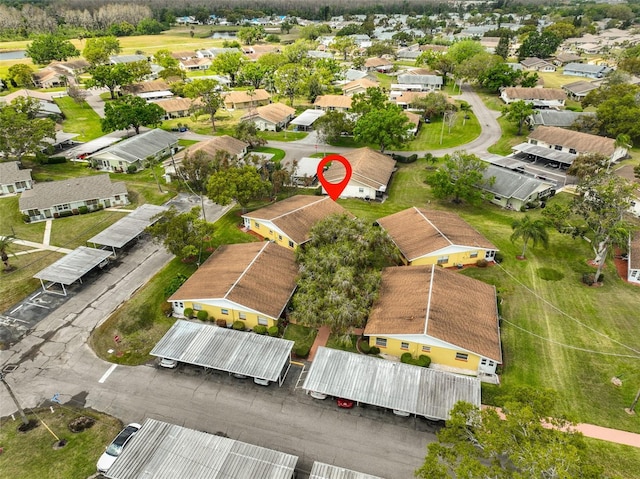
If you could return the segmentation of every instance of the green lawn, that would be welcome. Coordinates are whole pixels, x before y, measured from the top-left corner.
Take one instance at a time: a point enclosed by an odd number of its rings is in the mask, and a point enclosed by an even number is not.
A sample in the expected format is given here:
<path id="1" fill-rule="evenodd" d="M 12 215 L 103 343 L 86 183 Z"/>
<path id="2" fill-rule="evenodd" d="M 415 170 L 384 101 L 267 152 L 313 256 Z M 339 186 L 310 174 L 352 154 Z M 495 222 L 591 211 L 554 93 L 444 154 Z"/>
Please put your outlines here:
<path id="1" fill-rule="evenodd" d="M 357 350 L 356 345 L 358 339 L 358 335 L 349 335 L 350 341 L 347 343 L 343 342 L 340 338 L 332 334 L 328 339 L 326 345 L 327 348 L 337 349 L 350 352 L 359 354 Z"/>
<path id="2" fill-rule="evenodd" d="M 306 132 L 300 132 L 288 130 L 284 130 L 278 132 L 266 131 L 262 131 L 258 132 L 258 136 L 268 141 L 294 141 L 299 140 L 304 138 L 309 134 Z"/>
<path id="3" fill-rule="evenodd" d="M 525 142 L 528 132 L 527 125 L 523 126 L 522 135 L 517 135 L 518 127 L 513 123 L 507 120 L 502 116 L 497 119 L 502 131 L 502 136 L 495 144 L 488 148 L 488 152 L 499 155 L 506 156 L 512 153 L 512 147 L 520 143 Z"/>
<path id="4" fill-rule="evenodd" d="M 450 131 L 447 125 L 443 125 L 442 119 L 435 119 L 429 124 L 422 124 L 416 138 L 400 149 L 406 151 L 421 151 L 436 150 L 442 148 L 449 148 L 465 144 L 473 140 L 479 136 L 481 132 L 481 127 L 475 115 L 470 114 L 470 119 L 464 121 L 464 114 L 458 113 L 454 124 Z"/>
<path id="5" fill-rule="evenodd" d="M 70 249 L 74 249 L 80 246 L 86 246 L 87 240 L 94 236 L 112 224 L 126 216 L 126 213 L 103 210 L 83 215 L 78 215 L 57 219 L 52 222 L 50 244 Z"/>
<path id="6" fill-rule="evenodd" d="M 0 198 L 0 236 L 6 236 L 13 235 L 18 239 L 41 243 L 43 239 L 45 224 L 44 222 L 29 224 L 25 223 L 19 210 L 19 196 L 11 196 L 9 197 Z"/>
<path id="7" fill-rule="evenodd" d="M 78 133 L 77 141 L 85 142 L 99 137 L 103 135 L 101 127 L 100 118 L 96 112 L 84 101 L 80 104 L 76 103 L 72 98 L 68 97 L 55 98 L 56 103 L 60 108 L 64 115 L 63 128 L 66 133 Z"/>
<path id="8" fill-rule="evenodd" d="M 274 155 L 272 159 L 273 163 L 278 163 L 284 158 L 286 154 L 284 150 L 268 147 L 260 146 L 262 147 L 257 147 L 251 150 L 257 152 L 273 154 Z"/>
<path id="9" fill-rule="evenodd" d="M 294 348 L 305 347 L 311 348 L 317 334 L 317 330 L 315 329 L 296 324 L 289 323 L 284 332 L 283 338 L 294 341 L 295 345 Z"/>
<path id="10" fill-rule="evenodd" d="M 0 425 L 0 443 L 4 451 L 0 456 L 0 475 L 5 478 L 20 479 L 46 478 L 51 479 L 85 478 L 95 473 L 97 460 L 104 451 L 105 447 L 109 444 L 122 428 L 122 422 L 115 418 L 95 411 L 64 406 L 55 406 L 53 415 L 48 409 L 41 409 L 27 415 L 29 419 L 39 420 L 39 425 L 34 429 L 25 433 L 18 432 L 17 427 L 20 421 L 14 421 L 8 417 L 3 419 Z M 79 433 L 71 433 L 67 425 L 78 416 L 87 416 L 95 419 L 95 425 Z M 64 447 L 56 450 L 52 446 L 56 440 L 48 428 L 60 438 L 68 441 Z"/>

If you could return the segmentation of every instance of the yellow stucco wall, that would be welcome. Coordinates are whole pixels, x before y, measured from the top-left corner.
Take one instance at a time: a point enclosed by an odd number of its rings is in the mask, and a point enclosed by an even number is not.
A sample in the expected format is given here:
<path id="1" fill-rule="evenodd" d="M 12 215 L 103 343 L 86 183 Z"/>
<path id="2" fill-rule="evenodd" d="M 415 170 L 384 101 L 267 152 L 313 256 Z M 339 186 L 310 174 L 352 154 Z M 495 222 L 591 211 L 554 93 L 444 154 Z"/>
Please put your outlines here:
<path id="1" fill-rule="evenodd" d="M 438 264 L 438 258 L 448 256 L 448 262 L 441 265 L 444 267 L 452 267 L 458 264 L 475 264 L 480 259 L 485 259 L 485 250 L 470 250 L 465 252 L 428 256 L 419 258 L 411 262 L 411 265 L 427 265 Z M 476 257 L 471 256 L 475 253 L 477 253 Z"/>
<path id="2" fill-rule="evenodd" d="M 223 314 L 220 307 L 198 303 L 199 308 L 194 308 L 194 303 L 185 301 L 184 304 L 185 308 L 192 308 L 195 315 L 199 309 L 204 310 L 208 312 L 210 317 L 212 317 L 216 320 L 225 319 L 229 327 L 234 321 L 241 320 L 244 322 L 247 329 L 251 329 L 258 324 L 258 315 L 239 309 L 228 309 L 228 314 Z M 266 319 L 268 323 L 264 326 L 270 327 L 277 324 L 277 319 L 270 317 L 261 315 L 261 317 Z M 242 314 L 246 315 L 246 319 L 241 319 L 240 316 Z"/>
<path id="3" fill-rule="evenodd" d="M 369 343 L 371 347 L 376 346 L 380 348 L 381 353 L 388 354 L 399 357 L 404 353 L 409 352 L 416 358 L 422 354 L 429 356 L 434 364 L 436 364 L 477 371 L 479 364 L 481 358 L 477 355 L 460 350 L 446 348 L 438 346 L 429 345 L 427 342 L 423 343 L 408 342 L 408 350 L 401 347 L 403 341 L 393 338 L 386 338 L 383 336 L 369 336 Z M 387 347 L 381 347 L 375 343 L 378 337 L 383 338 L 387 340 Z M 468 361 L 457 360 L 456 355 L 457 352 L 468 354 Z M 422 351 L 423 346 L 430 346 L 430 352 Z"/>
<path id="4" fill-rule="evenodd" d="M 250 221 L 250 229 L 265 238 L 273 241 L 277 244 L 281 246 L 285 247 L 289 249 L 295 249 L 298 245 L 293 241 L 293 247 L 288 243 L 292 240 L 285 235 L 281 235 L 270 227 L 269 223 L 261 223 L 260 221 L 256 222 L 253 218 Z"/>

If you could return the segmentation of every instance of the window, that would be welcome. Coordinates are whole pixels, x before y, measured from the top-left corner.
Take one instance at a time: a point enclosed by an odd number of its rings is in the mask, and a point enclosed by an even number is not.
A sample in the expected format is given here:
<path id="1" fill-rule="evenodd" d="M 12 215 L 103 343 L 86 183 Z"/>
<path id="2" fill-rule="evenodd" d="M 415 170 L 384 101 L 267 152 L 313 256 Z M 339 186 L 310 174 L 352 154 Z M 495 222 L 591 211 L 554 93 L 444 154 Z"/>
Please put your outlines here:
<path id="1" fill-rule="evenodd" d="M 257 222 L 253 223 L 255 224 L 255 228 L 258 229 L 260 228 L 260 224 Z"/>
<path id="2" fill-rule="evenodd" d="M 282 235 L 278 235 L 278 238 L 281 242 L 283 238 L 282 239 Z"/>
<path id="3" fill-rule="evenodd" d="M 538 144 L 537 140 L 531 139 L 530 138 L 529 143 L 533 145 L 537 145 Z"/>
<path id="4" fill-rule="evenodd" d="M 89 206 L 97 205 L 98 204 L 98 200 L 96 199 L 86 200 L 86 205 Z"/>
<path id="5" fill-rule="evenodd" d="M 18 189 L 26 188 L 27 187 L 27 183 L 24 181 L 20 181 L 15 184 Z"/>
<path id="6" fill-rule="evenodd" d="M 503 199 L 499 196 L 494 196 L 494 199 L 498 201 L 500 201 Z"/>
<path id="7" fill-rule="evenodd" d="M 456 355 L 455 359 L 461 361 L 467 361 L 468 359 L 468 354 L 466 353 L 456 353 Z"/>
<path id="8" fill-rule="evenodd" d="M 268 324 L 268 319 L 263 317 L 258 316 L 258 324 L 260 325 L 267 326 Z"/>
<path id="9" fill-rule="evenodd" d="M 409 348 L 409 343 L 407 342 L 401 342 L 401 349 L 406 350 L 410 349 Z"/>
<path id="10" fill-rule="evenodd" d="M 273 233 L 273 231 L 271 230 L 269 230 L 269 234 L 272 235 Z"/>
<path id="11" fill-rule="evenodd" d="M 120 201 L 121 197 L 120 199 L 120 195 L 115 195 L 114 197 L 115 201 Z"/>
<path id="12" fill-rule="evenodd" d="M 387 339 L 385 338 L 376 338 L 376 342 L 375 343 L 377 347 L 386 347 L 387 345 Z"/>
<path id="13" fill-rule="evenodd" d="M 364 193 L 364 189 L 363 187 L 359 187 L 358 190 L 359 193 Z"/>
<path id="14" fill-rule="evenodd" d="M 478 257 L 478 253 L 476 250 L 475 252 L 471 252 L 470 254 L 470 258 L 476 258 Z"/>
<path id="15" fill-rule="evenodd" d="M 437 264 L 439 265 L 443 264 L 447 264 L 449 260 L 448 256 L 438 257 Z"/>
<path id="16" fill-rule="evenodd" d="M 569 151 L 569 153 L 573 154 L 577 154 L 577 152 L 574 148 L 570 148 Z"/>
<path id="17" fill-rule="evenodd" d="M 289 240 L 288 245 L 289 243 L 289 247 L 293 248 L 294 246 L 294 245 L 293 241 Z"/>
<path id="18" fill-rule="evenodd" d="M 180 309 L 184 308 L 184 303 L 181 301 L 177 302 L 175 302 L 175 307 L 180 308 Z"/>
<path id="19" fill-rule="evenodd" d="M 560 151 L 562 150 L 562 146 L 560 145 L 555 145 L 554 149 Z"/>
<path id="20" fill-rule="evenodd" d="M 431 347 L 429 346 L 423 345 L 422 348 L 422 352 L 426 352 L 427 353 L 431 352 Z"/>
<path id="21" fill-rule="evenodd" d="M 55 210 L 59 212 L 61 211 L 70 210 L 70 205 L 68 204 L 64 204 L 62 205 L 57 205 L 55 206 Z"/>
<path id="22" fill-rule="evenodd" d="M 240 312 L 239 315 L 239 319 L 242 320 L 246 320 L 246 313 Z"/>
<path id="23" fill-rule="evenodd" d="M 40 213 L 38 209 L 31 209 L 33 210 L 28 210 L 28 216 L 33 217 L 40 215 Z"/>
<path id="24" fill-rule="evenodd" d="M 201 305 L 197 303 L 193 303 L 192 305 L 193 307 L 192 309 L 196 311 L 198 311 L 202 310 L 202 305 Z"/>
<path id="25" fill-rule="evenodd" d="M 221 309 L 221 314 L 226 315 L 230 314 L 229 313 L 229 310 L 227 309 Z"/>

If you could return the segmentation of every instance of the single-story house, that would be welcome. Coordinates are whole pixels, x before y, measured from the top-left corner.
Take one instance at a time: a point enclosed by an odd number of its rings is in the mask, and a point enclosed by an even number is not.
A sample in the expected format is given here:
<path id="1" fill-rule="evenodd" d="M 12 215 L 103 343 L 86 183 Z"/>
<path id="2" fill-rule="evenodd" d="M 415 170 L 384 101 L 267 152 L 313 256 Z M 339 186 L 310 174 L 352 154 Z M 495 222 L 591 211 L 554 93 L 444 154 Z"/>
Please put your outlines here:
<path id="1" fill-rule="evenodd" d="M 366 78 L 361 79 L 352 81 L 342 86 L 343 95 L 350 96 L 361 93 L 365 93 L 368 88 L 378 87 L 379 83 L 370 80 Z"/>
<path id="2" fill-rule="evenodd" d="M 185 153 L 191 155 L 198 151 L 202 151 L 212 158 L 214 158 L 219 151 L 223 151 L 229 154 L 234 160 L 239 160 L 246 155 L 249 144 L 228 135 L 220 135 L 197 143 L 186 149 L 184 153 L 182 153 L 176 157 L 181 159 Z"/>
<path id="3" fill-rule="evenodd" d="M 53 88 L 62 87 L 67 84 L 67 80 L 66 75 L 56 70 L 49 68 L 45 68 L 37 72 L 33 73 L 32 78 L 34 85 L 38 88 Z"/>
<path id="4" fill-rule="evenodd" d="M 628 273 L 627 280 L 632 283 L 636 283 L 640 284 L 640 232 L 636 231 L 631 233 L 629 237 L 628 254 Z"/>
<path id="5" fill-rule="evenodd" d="M 352 98 L 350 96 L 342 95 L 321 95 L 316 98 L 314 105 L 316 109 L 320 109 L 324 111 L 338 111 L 345 112 L 350 110 L 352 102 Z"/>
<path id="6" fill-rule="evenodd" d="M 365 68 L 369 71 L 376 71 L 384 73 L 393 70 L 394 66 L 392 61 L 385 59 L 377 57 L 369 58 L 365 61 Z"/>
<path id="7" fill-rule="evenodd" d="M 582 61 L 582 57 L 577 54 L 569 52 L 564 52 L 566 53 L 561 53 L 556 56 L 553 62 L 555 64 L 558 66 L 562 66 L 571 63 L 578 63 Z"/>
<path id="8" fill-rule="evenodd" d="M 47 68 L 55 70 L 64 75 L 68 77 L 74 77 L 79 74 L 85 72 L 91 65 L 88 61 L 82 58 L 77 58 L 61 62 L 55 61 L 50 63 Z"/>
<path id="9" fill-rule="evenodd" d="M 428 74 L 413 74 L 410 70 L 410 72 L 398 75 L 397 78 L 398 84 L 403 85 L 419 86 L 421 91 L 433 91 L 442 89 L 443 83 L 443 77 L 438 75 Z"/>
<path id="10" fill-rule="evenodd" d="M 539 126 L 529 134 L 527 143 L 574 154 L 591 153 L 599 153 L 609 158 L 613 162 L 626 157 L 628 153 L 628 148 L 623 146 L 617 146 L 614 139 L 604 137 L 596 135 L 549 126 Z"/>
<path id="11" fill-rule="evenodd" d="M 535 107 L 540 108 L 563 108 L 567 99 L 567 95 L 562 89 L 544 88 L 538 88 L 508 87 L 501 90 L 500 98 L 507 104 L 521 100 L 531 104 Z"/>
<path id="12" fill-rule="evenodd" d="M 256 89 L 251 92 L 247 91 L 232 91 L 225 94 L 223 99 L 225 108 L 229 110 L 236 109 L 246 109 L 269 104 L 271 100 L 271 96 L 265 89 Z"/>
<path id="13" fill-rule="evenodd" d="M 19 208 L 21 213 L 29 218 L 30 222 L 79 214 L 81 208 L 86 207 L 90 211 L 98 209 L 125 205 L 129 204 L 127 188 L 124 182 L 111 182 L 108 174 L 102 174 L 93 176 L 79 177 L 58 181 L 38 183 L 34 185 L 32 189 L 26 190 L 22 193 L 19 199 Z"/>
<path id="14" fill-rule="evenodd" d="M 193 71 L 206 70 L 210 68 L 212 63 L 211 58 L 191 58 L 187 59 L 181 59 L 178 64 L 179 68 L 185 71 Z"/>
<path id="15" fill-rule="evenodd" d="M 287 127 L 288 123 L 294 118 L 296 112 L 295 109 L 282 103 L 273 103 L 258 107 L 241 117 L 241 121 L 253 121 L 257 129 L 263 131 L 279 131 Z"/>
<path id="16" fill-rule="evenodd" d="M 191 109 L 195 101 L 187 98 L 175 97 L 170 99 L 158 100 L 154 102 L 165 111 L 164 119 L 188 117 L 191 113 Z"/>
<path id="17" fill-rule="evenodd" d="M 416 357 L 427 354 L 431 359 L 431 368 L 495 378 L 497 364 L 502 364 L 502 356 L 496 291 L 494 286 L 434 265 L 425 265 L 410 267 L 391 267 L 383 269 L 378 297 L 373 304 L 364 332 L 371 346 L 377 346 L 383 354 L 399 357 L 407 352 Z"/>
<path id="18" fill-rule="evenodd" d="M 582 100 L 591 91 L 599 88 L 599 85 L 593 82 L 581 80 L 579 81 L 570 83 L 562 86 L 562 89 L 567 93 L 570 98 L 577 100 Z"/>
<path id="19" fill-rule="evenodd" d="M 7 162 L 0 162 L 0 195 L 19 193 L 32 188 L 34 183 L 31 174 L 32 169 L 20 169 L 19 165 L 17 161 L 9 161 Z"/>
<path id="20" fill-rule="evenodd" d="M 99 151 L 87 157 L 87 159 L 93 167 L 103 170 L 118 172 L 125 172 L 132 167 L 136 167 L 136 171 L 145 167 L 144 164 L 145 160 L 152 158 L 158 160 L 169 155 L 177 149 L 178 142 L 178 138 L 173 134 L 160 129 L 154 129 L 128 138 L 119 142 L 114 145 Z"/>
<path id="21" fill-rule="evenodd" d="M 555 184 L 552 182 L 534 178 L 527 176 L 521 174 L 499 166 L 490 165 L 483 173 L 484 182 L 479 187 L 487 193 L 487 199 L 491 202 L 501 207 L 514 210 L 519 211 L 529 203 L 539 200 L 543 200 L 555 194 Z"/>
<path id="22" fill-rule="evenodd" d="M 408 118 L 409 122 L 409 127 L 407 130 L 408 133 L 413 136 L 417 135 L 420 126 L 421 116 L 418 114 L 408 111 L 403 111 L 404 115 Z"/>
<path id="23" fill-rule="evenodd" d="M 179 51 L 171 52 L 170 56 L 177 60 L 184 60 L 193 58 L 197 58 L 197 54 L 195 50 L 191 50 L 187 51 Z"/>
<path id="24" fill-rule="evenodd" d="M 172 97 L 173 95 L 167 82 L 161 78 L 157 80 L 147 81 L 133 84 L 122 87 L 123 93 L 141 97 L 147 100 L 149 100 Z"/>
<path id="25" fill-rule="evenodd" d="M 58 106 L 54 101 L 51 93 L 48 93 L 25 89 L 21 89 L 0 98 L 0 105 L 12 103 L 16 98 L 33 98 L 39 102 L 39 109 L 35 116 L 39 118 L 62 117 L 62 112 Z"/>
<path id="26" fill-rule="evenodd" d="M 310 230 L 317 222 L 333 214 L 346 214 L 352 216 L 345 209 L 330 198 L 304 195 L 297 195 L 242 215 L 245 228 L 254 232 L 265 239 L 272 241 L 281 246 L 293 249 L 310 240 Z"/>
<path id="27" fill-rule="evenodd" d="M 344 198 L 359 198 L 367 200 L 381 200 L 386 192 L 397 162 L 390 157 L 367 147 L 363 147 L 343 154 L 344 158 L 349 162 L 352 168 L 352 176 L 340 196 Z M 330 166 L 324 173 L 325 180 L 331 183 L 338 183 L 344 179 L 346 170 L 343 164 L 337 161 L 333 161 Z M 323 186 L 322 193 L 327 194 Z"/>
<path id="28" fill-rule="evenodd" d="M 384 229 L 401 252 L 403 261 L 406 265 L 429 265 L 434 264 L 445 267 L 474 264 L 479 260 L 494 261 L 498 248 L 471 226 L 457 215 L 453 213 L 414 207 L 407 209 L 377 220 L 377 224 Z"/>
<path id="29" fill-rule="evenodd" d="M 556 66 L 549 62 L 545 60 L 535 57 L 529 57 L 524 59 L 520 63 L 523 67 L 523 69 L 528 71 L 551 72 L 556 72 Z"/>
<path id="30" fill-rule="evenodd" d="M 391 95 L 391 100 L 404 109 L 412 108 L 415 105 L 416 101 L 427 96 L 431 92 L 413 91 L 401 91 L 399 95 L 395 95 L 393 91 Z"/>
<path id="31" fill-rule="evenodd" d="M 108 58 L 112 64 L 124 64 L 137 62 L 142 61 L 148 61 L 148 57 L 144 55 L 140 54 L 130 54 L 126 55 L 113 55 Z"/>
<path id="32" fill-rule="evenodd" d="M 221 245 L 176 292 L 166 300 L 171 303 L 175 316 L 182 317 L 187 307 L 196 313 L 201 310 L 208 312 L 209 317 L 225 321 L 229 327 L 236 321 L 242 321 L 248 330 L 258 325 L 270 327 L 276 325 L 290 300 L 295 289 L 298 270 L 293 251 L 270 242 L 252 242 L 252 243 Z"/>
<path id="33" fill-rule="evenodd" d="M 611 71 L 611 68 L 605 65 L 598 65 L 578 63 L 570 63 L 564 66 L 563 75 L 578 76 L 592 78 L 596 79 L 598 78 L 602 78 Z"/>
<path id="34" fill-rule="evenodd" d="M 571 127 L 576 121 L 585 116 L 596 116 L 595 112 L 576 112 L 568 110 L 564 110 L 560 111 L 556 110 L 535 110 L 533 114 L 528 117 L 527 121 L 529 125 L 533 127 L 544 126 L 551 126 L 565 128 Z"/>

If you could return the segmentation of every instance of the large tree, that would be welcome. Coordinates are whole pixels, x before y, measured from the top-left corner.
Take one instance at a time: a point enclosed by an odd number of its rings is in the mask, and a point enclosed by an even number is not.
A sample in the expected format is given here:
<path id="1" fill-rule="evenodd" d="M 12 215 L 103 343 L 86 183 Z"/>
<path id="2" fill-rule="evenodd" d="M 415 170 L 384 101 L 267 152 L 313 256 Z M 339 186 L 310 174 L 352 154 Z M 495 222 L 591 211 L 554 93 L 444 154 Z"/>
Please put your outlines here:
<path id="1" fill-rule="evenodd" d="M 480 85 L 488 89 L 496 92 L 505 87 L 509 87 L 517 85 L 518 81 L 522 77 L 522 73 L 514 69 L 505 63 L 499 63 L 488 68 L 481 72 L 477 79 Z"/>
<path id="2" fill-rule="evenodd" d="M 532 57 L 547 58 L 553 56 L 563 40 L 551 31 L 546 30 L 541 33 L 533 31 L 523 40 L 518 51 L 518 59 L 522 60 L 527 57 Z"/>
<path id="3" fill-rule="evenodd" d="M 458 204 L 465 200 L 470 203 L 477 203 L 483 198 L 483 194 L 480 188 L 486 182 L 484 178 L 484 172 L 488 167 L 488 163 L 483 161 L 475 155 L 462 151 L 457 151 L 452 154 L 445 156 L 443 165 L 432 175 L 427 180 L 427 184 L 432 187 L 433 192 L 436 197 L 440 199 L 447 199 L 451 198 L 454 203 Z"/>
<path id="4" fill-rule="evenodd" d="M 555 415 L 556 393 L 548 390 L 529 388 L 518 388 L 503 401 L 501 414 L 493 408 L 479 408 L 465 402 L 456 403 L 444 428 L 437 432 L 438 441 L 428 445 L 428 453 L 422 466 L 416 472 L 417 477 L 427 479 L 465 478 L 470 479 L 503 479 L 544 478 L 567 479 L 573 478 L 594 479 L 602 477 L 603 467 L 596 462 L 597 458 L 590 456 L 582 435 L 573 431 L 571 422 Z"/>
<path id="5" fill-rule="evenodd" d="M 521 99 L 503 107 L 503 114 L 505 118 L 512 123 L 516 124 L 518 127 L 517 135 L 521 135 L 523 127 L 527 118 L 534 113 L 534 109 L 531 104 Z"/>
<path id="6" fill-rule="evenodd" d="M 245 213 L 247 207 L 250 202 L 261 198 L 269 193 L 272 189 L 272 185 L 268 180 L 264 180 L 254 165 L 246 165 L 241 167 L 232 167 L 221 170 L 211 175 L 208 184 L 208 197 L 214 202 L 222 206 L 227 205 L 234 201 L 238 203 Z"/>
<path id="7" fill-rule="evenodd" d="M 19 63 L 13 65 L 8 69 L 8 73 L 7 78 L 14 83 L 19 87 L 25 87 L 33 85 L 33 69 L 28 65 Z"/>
<path id="8" fill-rule="evenodd" d="M 395 105 L 388 103 L 384 108 L 372 110 L 358 118 L 353 129 L 354 138 L 357 142 L 368 143 L 372 143 L 378 145 L 382 154 L 388 147 L 401 147 L 408 141 L 409 137 L 408 131 L 410 123 L 408 118 L 400 106 Z"/>
<path id="9" fill-rule="evenodd" d="M 520 257 L 525 258 L 526 249 L 530 240 L 534 248 L 539 242 L 544 248 L 548 248 L 548 235 L 546 222 L 543 220 L 533 220 L 529 215 L 525 215 L 523 218 L 514 220 L 511 225 L 513 232 L 510 239 L 514 243 L 517 239 L 522 239 L 523 247 Z"/>
<path id="10" fill-rule="evenodd" d="M 35 117 L 39 107 L 39 102 L 32 98 L 18 98 L 11 103 L 0 107 L 0 158 L 12 158 L 20 162 L 25 155 L 33 155 L 47 147 L 46 138 L 55 139 L 55 123 L 50 119 L 43 119 Z"/>
<path id="11" fill-rule="evenodd" d="M 330 111 L 323 116 L 317 119 L 314 123 L 314 128 L 317 132 L 320 142 L 327 144 L 335 142 L 339 140 L 343 133 L 353 133 L 353 123 L 344 112 Z"/>
<path id="12" fill-rule="evenodd" d="M 431 92 L 422 97 L 418 97 L 412 102 L 410 106 L 421 111 L 425 120 L 428 119 L 430 120 L 438 116 L 442 116 L 447 111 L 455 108 L 455 105 L 449 102 L 446 94 L 438 92 Z"/>
<path id="13" fill-rule="evenodd" d="M 195 99 L 198 101 L 193 105 L 193 109 L 210 116 L 213 131 L 216 132 L 215 121 L 215 116 L 218 110 L 224 105 L 224 101 L 220 93 L 220 89 L 219 85 L 215 80 L 207 79 L 196 79 L 191 82 L 186 84 L 184 88 L 184 94 L 189 98 Z"/>
<path id="14" fill-rule="evenodd" d="M 38 36 L 26 47 L 26 56 L 30 57 L 35 64 L 46 64 L 52 61 L 65 61 L 71 57 L 76 57 L 81 54 L 71 42 L 58 35 L 52 34 L 43 34 Z"/>
<path id="15" fill-rule="evenodd" d="M 232 136 L 236 138 L 249 144 L 250 148 L 254 148 L 266 144 L 266 140 L 258 135 L 258 130 L 254 121 L 248 120 L 237 122 Z"/>
<path id="16" fill-rule="evenodd" d="M 378 289 L 380 278 L 380 272 L 383 267 L 399 264 L 399 252 L 384 230 L 373 226 L 368 222 L 345 215 L 332 215 L 315 224 L 310 233 L 310 239 L 304 248 L 296 249 L 296 258 L 300 266 L 300 274 L 297 292 L 293 299 L 293 317 L 300 323 L 311 327 L 328 326 L 334 334 L 345 336 L 354 328 L 363 327 Z"/>
<path id="17" fill-rule="evenodd" d="M 82 52 L 83 57 L 90 63 L 93 65 L 97 65 L 109 63 L 109 57 L 120 52 L 121 47 L 118 39 L 114 36 L 105 36 L 103 37 L 96 37 L 87 39 L 85 47 Z"/>
<path id="18" fill-rule="evenodd" d="M 161 107 L 154 103 L 148 103 L 142 98 L 136 96 L 128 95 L 105 105 L 105 116 L 101 120 L 101 124 L 103 132 L 108 132 L 133 128 L 136 134 L 139 134 L 141 126 L 147 126 L 156 127 L 161 124 L 165 113 Z"/>
<path id="19" fill-rule="evenodd" d="M 151 226 L 147 227 L 146 231 L 157 241 L 161 241 L 167 250 L 171 253 L 183 259 L 192 259 L 200 256 L 207 240 L 214 232 L 214 225 L 201 218 L 201 207 L 193 207 L 190 212 L 180 213 L 173 207 L 172 207 L 162 214 L 159 220 Z"/>
<path id="20" fill-rule="evenodd" d="M 280 94 L 287 97 L 291 106 L 293 107 L 295 96 L 303 95 L 307 88 L 307 80 L 310 72 L 301 65 L 293 63 L 289 63 L 284 65 L 277 70 L 274 75 L 275 87 Z"/>
<path id="21" fill-rule="evenodd" d="M 224 75 L 228 75 L 232 86 L 235 86 L 238 73 L 240 72 L 245 61 L 241 53 L 239 52 L 226 52 L 216 56 L 212 62 L 210 69 L 215 73 L 219 73 Z"/>
<path id="22" fill-rule="evenodd" d="M 91 69 L 90 71 L 92 78 L 86 82 L 88 87 L 104 87 L 108 88 L 112 100 L 115 99 L 115 94 L 116 90 L 122 87 L 133 83 L 134 79 L 132 72 L 128 68 L 126 64 L 106 64 L 102 65 L 98 65 Z"/>

